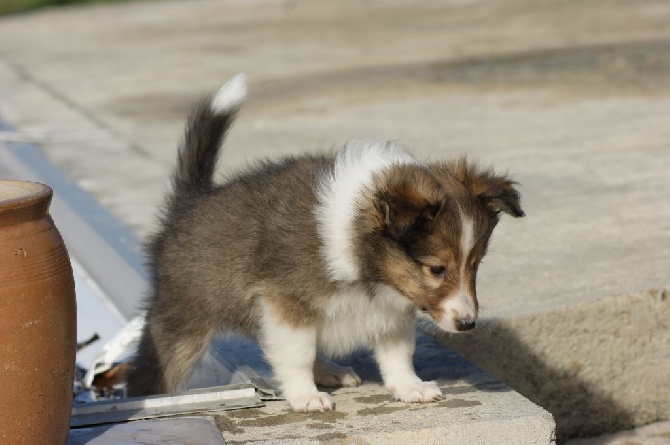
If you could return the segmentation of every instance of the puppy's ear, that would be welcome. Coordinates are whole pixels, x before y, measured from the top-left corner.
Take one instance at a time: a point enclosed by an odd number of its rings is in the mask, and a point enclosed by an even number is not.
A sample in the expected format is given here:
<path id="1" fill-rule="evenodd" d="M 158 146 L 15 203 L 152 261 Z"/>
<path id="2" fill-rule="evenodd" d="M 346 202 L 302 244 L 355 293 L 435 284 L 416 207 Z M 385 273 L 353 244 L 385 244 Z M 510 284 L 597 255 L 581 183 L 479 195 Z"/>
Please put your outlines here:
<path id="1" fill-rule="evenodd" d="M 384 196 L 379 198 L 378 203 L 379 211 L 381 216 L 382 226 L 392 235 L 396 237 L 402 236 L 410 230 L 423 231 L 427 230 L 441 208 L 441 203 L 436 203 L 432 204 L 428 203 L 424 204 L 423 207 L 415 207 L 411 202 L 393 197 Z"/>
<path id="2" fill-rule="evenodd" d="M 503 212 L 515 217 L 521 217 L 526 216 L 520 205 L 520 194 L 515 187 L 517 183 L 504 176 L 497 176 L 489 172 L 476 173 L 472 178 L 472 189 L 474 194 L 485 203 L 485 205 L 495 212 Z"/>
<path id="3" fill-rule="evenodd" d="M 437 180 L 425 169 L 418 167 L 404 167 L 396 167 L 388 176 L 386 186 L 379 190 L 376 197 L 376 204 L 382 228 L 394 237 L 402 237 L 410 231 L 424 231 L 429 229 L 432 222 L 441 210 L 443 203 L 442 199 L 443 193 Z"/>

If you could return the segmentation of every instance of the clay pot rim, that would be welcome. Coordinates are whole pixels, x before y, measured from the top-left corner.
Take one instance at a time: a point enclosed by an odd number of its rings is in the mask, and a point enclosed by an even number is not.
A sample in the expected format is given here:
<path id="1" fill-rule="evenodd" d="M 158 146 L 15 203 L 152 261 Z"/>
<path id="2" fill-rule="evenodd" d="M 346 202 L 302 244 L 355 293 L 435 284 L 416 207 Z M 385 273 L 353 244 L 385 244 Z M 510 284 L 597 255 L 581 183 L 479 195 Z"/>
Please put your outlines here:
<path id="1" fill-rule="evenodd" d="M 10 180 L 4 180 L 0 179 L 0 190 L 5 186 L 21 189 L 26 193 L 2 199 L 2 194 L 0 191 L 0 214 L 4 214 L 6 218 L 10 214 L 14 214 L 15 218 L 8 218 L 0 226 L 20 222 L 26 219 L 32 219 L 42 216 L 47 213 L 53 194 L 53 190 L 48 186 L 39 182 Z"/>
<path id="2" fill-rule="evenodd" d="M 4 209 L 6 207 L 15 207 L 17 203 L 27 204 L 42 199 L 51 197 L 53 192 L 50 186 L 37 182 L 14 180 L 6 180 L 0 179 L 0 190 L 6 185 L 11 187 L 25 190 L 26 193 L 16 197 L 3 199 L 0 191 L 0 209 Z"/>

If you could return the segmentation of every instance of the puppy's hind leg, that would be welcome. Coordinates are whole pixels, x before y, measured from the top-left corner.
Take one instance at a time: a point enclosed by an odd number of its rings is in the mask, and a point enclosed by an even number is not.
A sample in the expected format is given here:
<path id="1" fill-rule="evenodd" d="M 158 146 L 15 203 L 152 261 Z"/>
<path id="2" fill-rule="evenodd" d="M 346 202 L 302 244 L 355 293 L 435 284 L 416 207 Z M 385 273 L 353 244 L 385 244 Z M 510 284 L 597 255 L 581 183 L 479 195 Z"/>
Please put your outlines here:
<path id="1" fill-rule="evenodd" d="M 196 362 L 202 355 L 216 328 L 210 322 L 211 314 L 194 314 L 192 310 L 183 310 L 177 307 L 161 308 L 162 304 L 154 304 L 147 313 L 146 321 L 133 366 L 128 376 L 127 389 L 128 396 L 139 396 L 174 392 L 182 389 Z"/>
<path id="2" fill-rule="evenodd" d="M 337 364 L 318 355 L 317 355 L 314 367 L 314 379 L 317 385 L 325 387 L 353 387 L 361 384 L 361 379 L 351 367 L 344 367 Z"/>
<path id="3" fill-rule="evenodd" d="M 267 304 L 263 304 L 263 311 L 261 333 L 261 345 L 266 358 L 272 367 L 284 396 L 291 406 L 293 410 L 301 412 L 322 411 L 329 411 L 333 409 L 333 403 L 329 395 L 318 390 L 315 384 L 313 370 L 316 357 L 316 345 L 317 341 L 316 328 L 311 326 L 294 326 L 281 319 L 276 312 Z"/>

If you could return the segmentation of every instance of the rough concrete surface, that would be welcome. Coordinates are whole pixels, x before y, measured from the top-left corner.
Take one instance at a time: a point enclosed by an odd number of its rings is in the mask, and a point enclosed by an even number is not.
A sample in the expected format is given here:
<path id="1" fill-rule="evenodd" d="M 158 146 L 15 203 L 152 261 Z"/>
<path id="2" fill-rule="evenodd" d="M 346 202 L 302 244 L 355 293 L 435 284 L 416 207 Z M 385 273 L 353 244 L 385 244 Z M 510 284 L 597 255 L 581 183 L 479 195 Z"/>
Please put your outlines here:
<path id="1" fill-rule="evenodd" d="M 143 2 L 56 9 L 0 18 L 0 117 L 42 145 L 48 156 L 142 236 L 150 231 L 167 179 L 185 113 L 194 99 L 241 70 L 249 73 L 250 101 L 231 134 L 220 172 L 226 174 L 254 159 L 335 146 L 350 137 L 371 136 L 402 139 L 420 156 L 439 157 L 465 153 L 512 175 L 521 183 L 526 220 L 503 219 L 480 274 L 479 291 L 483 317 L 494 321 L 474 335 L 448 342 L 493 375 L 506 381 L 553 411 L 562 437 L 596 433 L 670 418 L 670 406 L 658 388 L 670 387 L 669 302 L 663 296 L 670 285 L 670 3 L 664 0 L 504 0 L 353 2 L 256 0 L 227 2 L 198 0 Z"/>
<path id="2" fill-rule="evenodd" d="M 137 421 L 109 426 L 90 427 L 71 430 L 68 445 L 102 445 L 115 443 L 142 444 L 217 444 L 222 436 L 226 444 L 373 444 L 386 445 L 402 444 L 497 445 L 551 445 L 555 443 L 555 424 L 550 414 L 454 353 L 447 350 L 432 338 L 420 334 L 415 365 L 418 375 L 425 380 L 435 380 L 443 391 L 444 399 L 431 404 L 408 404 L 394 401 L 383 384 L 370 353 L 355 354 L 342 364 L 354 367 L 364 384 L 355 388 L 323 389 L 331 393 L 337 409 L 331 412 L 303 414 L 291 411 L 287 402 L 282 400 L 267 400 L 264 407 L 217 411 L 214 406 L 204 414 L 208 418 L 195 418 L 191 415 L 172 417 L 165 420 Z M 214 435 L 211 420 L 217 428 Z"/>
<path id="3" fill-rule="evenodd" d="M 614 434 L 606 434 L 596 438 L 575 439 L 568 442 L 567 445 L 666 445 L 670 444 L 670 422 L 659 422 L 653 424 L 644 426 L 633 430 L 622 431 Z"/>
<path id="4" fill-rule="evenodd" d="M 667 334 L 670 321 L 667 308 L 669 295 L 667 291 L 649 291 L 630 296 L 606 298 L 541 314 L 498 320 L 470 334 L 458 336 L 441 336 L 442 343 L 459 352 L 553 414 L 557 419 L 557 435 L 562 438 L 573 436 L 591 436 L 604 431 L 615 431 L 665 418 L 670 410 L 670 361 L 668 357 L 670 338 Z"/>
<path id="5" fill-rule="evenodd" d="M 215 418 L 227 444 L 348 444 L 383 445 L 430 444 L 469 445 L 473 443 L 496 445 L 525 445 L 554 444 L 554 431 L 548 426 L 552 423 L 550 414 L 538 415 L 535 405 L 512 391 L 502 394 L 481 393 L 474 397 L 463 394 L 455 396 L 450 395 L 450 390 L 458 393 L 463 389 L 463 385 L 441 386 L 448 396 L 444 401 L 425 406 L 414 406 L 392 401 L 387 391 L 377 384 L 373 384 L 347 391 L 339 390 L 334 392 L 338 408 L 333 412 L 306 414 L 291 412 L 285 404 L 276 402 L 268 403 L 267 407 L 227 412 Z"/>
<path id="6" fill-rule="evenodd" d="M 370 445 L 445 444 L 537 445 L 555 443 L 554 423 L 550 414 L 467 362 L 453 352 L 447 351 L 431 338 L 420 335 L 415 365 L 419 376 L 425 380 L 435 380 L 443 391 L 444 399 L 435 403 L 420 405 L 393 401 L 389 393 L 383 386 L 375 365 L 369 354 L 357 354 L 344 363 L 354 368 L 365 383 L 357 388 L 343 388 L 330 391 L 337 408 L 333 412 L 305 414 L 291 412 L 286 402 L 268 402 L 266 407 L 224 412 L 214 418 L 228 444 L 252 443 L 257 444 L 362 444 Z"/>

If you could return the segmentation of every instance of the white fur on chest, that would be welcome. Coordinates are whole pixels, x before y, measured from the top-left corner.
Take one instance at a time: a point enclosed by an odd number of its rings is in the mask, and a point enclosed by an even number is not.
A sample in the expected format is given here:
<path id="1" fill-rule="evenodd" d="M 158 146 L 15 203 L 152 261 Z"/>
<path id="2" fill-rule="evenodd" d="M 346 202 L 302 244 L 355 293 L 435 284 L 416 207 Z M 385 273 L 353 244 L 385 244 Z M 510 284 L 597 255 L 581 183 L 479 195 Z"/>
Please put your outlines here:
<path id="1" fill-rule="evenodd" d="M 324 311 L 324 318 L 317 329 L 317 339 L 319 349 L 328 356 L 341 356 L 349 353 L 356 349 L 372 346 L 377 339 L 403 328 L 409 318 L 413 317 L 410 301 L 394 290 L 385 286 L 380 286 L 375 295 L 371 296 L 363 289 L 353 286 L 332 295 Z"/>

